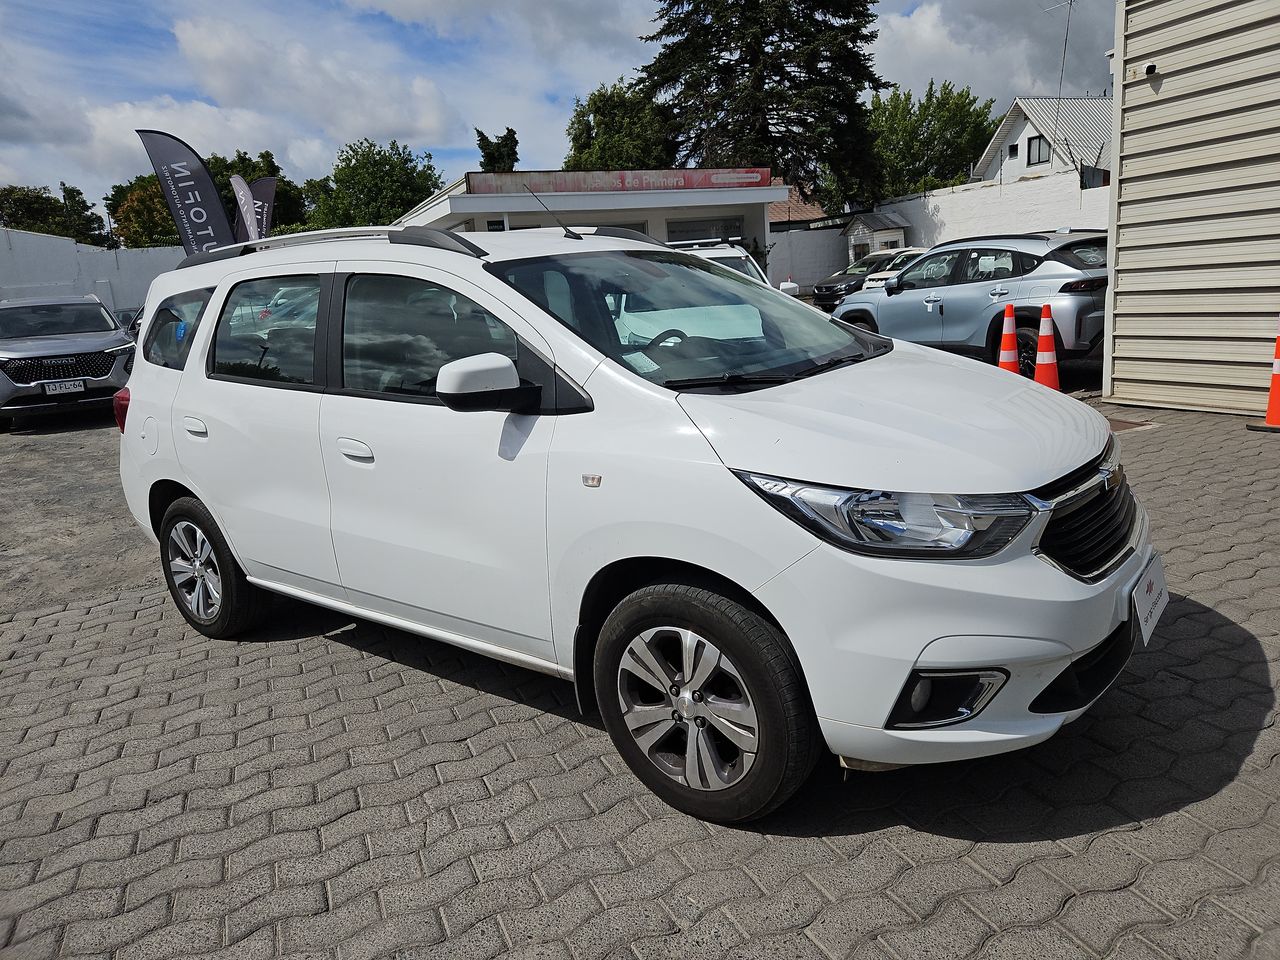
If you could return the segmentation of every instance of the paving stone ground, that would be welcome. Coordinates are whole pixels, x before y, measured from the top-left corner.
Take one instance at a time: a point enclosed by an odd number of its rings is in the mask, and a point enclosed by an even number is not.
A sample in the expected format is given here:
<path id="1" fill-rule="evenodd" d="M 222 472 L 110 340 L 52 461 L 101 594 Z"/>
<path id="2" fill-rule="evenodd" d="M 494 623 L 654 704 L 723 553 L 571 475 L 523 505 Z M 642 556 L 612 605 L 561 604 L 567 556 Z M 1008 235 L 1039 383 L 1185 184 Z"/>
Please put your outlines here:
<path id="1" fill-rule="evenodd" d="M 1092 712 L 1040 747 L 999 758 L 842 778 L 827 762 L 789 809 L 745 830 L 710 826 L 665 808 L 626 771 L 596 720 L 578 717 L 570 685 L 403 634 L 281 600 L 268 629 L 241 643 L 210 641 L 190 632 L 155 582 L 101 582 L 31 605 L 11 568 L 0 573 L 0 958 L 335 958 L 856 957 L 1157 958 L 1280 957 L 1280 730 L 1275 719 L 1280 667 L 1280 443 L 1226 416 L 1104 407 L 1109 414 L 1159 425 L 1122 435 L 1129 474 L 1152 514 L 1174 598 L 1154 638 Z M 123 523 L 112 463 L 99 461 L 115 439 L 97 423 L 0 439 L 1 543 L 74 522 L 86 509 L 122 524 L 85 554 L 25 545 L 45 584 L 63 563 L 111 569 L 113 554 L 143 557 L 151 548 Z M 152 577 L 130 559 L 122 569 Z M 41 502 L 41 516 L 16 503 Z"/>

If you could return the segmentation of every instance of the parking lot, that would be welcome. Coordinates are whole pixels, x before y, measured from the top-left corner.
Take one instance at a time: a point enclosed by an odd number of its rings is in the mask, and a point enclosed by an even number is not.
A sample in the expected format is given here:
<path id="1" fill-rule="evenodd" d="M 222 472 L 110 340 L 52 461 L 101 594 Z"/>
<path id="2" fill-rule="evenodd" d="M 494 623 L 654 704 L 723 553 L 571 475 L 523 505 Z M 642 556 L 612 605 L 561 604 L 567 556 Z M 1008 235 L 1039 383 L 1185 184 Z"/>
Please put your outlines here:
<path id="1" fill-rule="evenodd" d="M 1280 957 L 1280 737 L 1275 703 L 1280 674 L 1280 446 L 1233 416 L 1101 407 L 1112 418 L 1155 424 L 1121 434 L 1130 478 L 1150 511 L 1173 597 L 1153 640 L 1089 714 L 1040 747 L 1004 757 L 843 778 L 827 760 L 790 808 L 748 828 L 713 827 L 665 808 L 626 770 L 596 718 L 578 716 L 570 684 L 338 615 L 279 600 L 268 629 L 241 643 L 208 640 L 187 629 L 160 582 L 153 547 L 127 516 L 114 470 L 118 435 L 108 415 L 24 424 L 0 441 L 0 957 L 137 958 L 696 957 Z"/>

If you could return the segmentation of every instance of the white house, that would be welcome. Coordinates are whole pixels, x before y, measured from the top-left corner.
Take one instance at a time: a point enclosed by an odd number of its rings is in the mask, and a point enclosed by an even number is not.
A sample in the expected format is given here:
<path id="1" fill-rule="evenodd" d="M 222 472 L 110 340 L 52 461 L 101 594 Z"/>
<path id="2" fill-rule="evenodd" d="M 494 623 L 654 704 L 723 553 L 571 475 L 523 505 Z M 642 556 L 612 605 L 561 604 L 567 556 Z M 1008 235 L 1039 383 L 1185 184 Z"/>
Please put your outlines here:
<path id="1" fill-rule="evenodd" d="M 964 185 L 889 200 L 877 205 L 875 212 L 905 223 L 905 245 L 927 246 L 966 236 L 1050 230 L 1064 227 L 1105 229 L 1108 221 L 1108 191 L 1103 188 L 1110 182 L 1112 118 L 1110 97 L 1016 97 L 974 169 L 974 180 Z"/>

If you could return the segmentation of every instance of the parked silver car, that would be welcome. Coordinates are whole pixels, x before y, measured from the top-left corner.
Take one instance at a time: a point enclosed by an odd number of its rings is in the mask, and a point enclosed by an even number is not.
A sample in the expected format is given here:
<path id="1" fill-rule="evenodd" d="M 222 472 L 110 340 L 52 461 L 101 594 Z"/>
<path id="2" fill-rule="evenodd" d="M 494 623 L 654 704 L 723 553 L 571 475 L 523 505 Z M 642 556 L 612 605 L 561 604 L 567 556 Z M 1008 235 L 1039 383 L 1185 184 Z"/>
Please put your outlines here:
<path id="1" fill-rule="evenodd" d="M 13 419 L 92 405 L 110 405 L 114 393 L 126 384 L 133 365 L 134 343 L 128 332 L 95 296 L 0 300 L 0 432 L 8 431 Z"/>
<path id="2" fill-rule="evenodd" d="M 1108 282 L 1105 233 L 1098 231 L 1065 231 L 1053 233 L 1013 234 L 962 239 L 935 246 L 879 289 L 865 289 L 840 301 L 832 315 L 891 337 L 966 353 L 995 362 L 1005 306 L 1013 303 L 1017 323 L 1020 367 L 1026 376 L 1033 375 L 1042 305 L 1050 304 L 1055 322 L 1059 357 L 1083 356 L 1096 348 L 1103 335 L 1105 293 Z"/>

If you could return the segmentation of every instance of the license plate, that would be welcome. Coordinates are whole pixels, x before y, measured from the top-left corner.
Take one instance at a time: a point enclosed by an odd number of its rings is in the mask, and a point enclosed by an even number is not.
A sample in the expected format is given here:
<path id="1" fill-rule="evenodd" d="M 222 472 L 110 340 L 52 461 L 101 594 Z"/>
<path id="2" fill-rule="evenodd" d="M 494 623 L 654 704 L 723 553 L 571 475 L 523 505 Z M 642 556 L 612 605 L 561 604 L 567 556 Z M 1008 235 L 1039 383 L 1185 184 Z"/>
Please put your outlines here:
<path id="1" fill-rule="evenodd" d="M 1144 648 L 1148 644 L 1157 623 L 1168 603 L 1168 592 L 1161 558 L 1157 555 L 1153 559 L 1139 580 L 1132 595 L 1133 612 L 1141 632 Z"/>
<path id="2" fill-rule="evenodd" d="M 44 392 L 49 396 L 79 393 L 85 389 L 83 380 L 71 380 L 44 384 Z"/>

